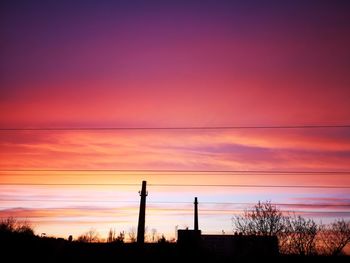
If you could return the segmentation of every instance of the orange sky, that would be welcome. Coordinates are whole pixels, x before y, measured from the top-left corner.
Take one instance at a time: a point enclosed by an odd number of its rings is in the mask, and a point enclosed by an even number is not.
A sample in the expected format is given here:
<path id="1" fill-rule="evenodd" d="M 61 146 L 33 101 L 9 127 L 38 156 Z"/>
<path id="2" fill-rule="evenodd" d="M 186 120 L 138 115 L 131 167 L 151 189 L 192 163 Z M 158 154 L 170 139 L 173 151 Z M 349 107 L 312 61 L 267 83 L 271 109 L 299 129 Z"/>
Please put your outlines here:
<path id="1" fill-rule="evenodd" d="M 231 231 L 231 216 L 250 206 L 224 203 L 254 203 L 260 200 L 271 200 L 277 203 L 288 203 L 297 205 L 280 206 L 281 210 L 296 211 L 311 211 L 316 213 L 301 213 L 325 221 L 338 217 L 348 217 L 349 203 L 348 197 L 349 189 L 327 189 L 245 188 L 153 186 L 158 184 L 261 185 L 334 185 L 343 186 L 350 185 L 350 177 L 346 174 L 333 174 L 321 173 L 327 171 L 347 171 L 349 158 L 349 137 L 343 134 L 342 129 L 334 131 L 289 130 L 284 132 L 267 130 L 229 131 L 53 131 L 14 131 L 1 133 L 1 184 L 75 184 L 71 185 L 3 185 L 1 217 L 12 216 L 32 220 L 38 231 L 56 235 L 79 234 L 89 227 L 94 227 L 100 231 L 102 235 L 106 235 L 110 227 L 126 231 L 136 226 L 137 221 L 140 184 L 143 179 L 149 182 L 149 208 L 147 212 L 147 221 L 149 229 L 156 228 L 170 237 L 175 235 L 173 230 L 177 224 L 179 227 L 192 226 L 192 202 L 194 196 L 198 196 L 200 201 L 202 230 L 206 232 L 218 233 L 222 230 Z M 305 174 L 276 174 L 256 172 L 221 173 L 171 172 L 171 170 L 188 170 L 297 171 L 305 171 Z M 124 171 L 113 171 L 114 169 L 153 170 L 170 170 L 161 172 Z M 319 170 L 319 174 L 307 174 Z M 102 185 L 81 185 L 79 184 L 104 184 Z M 129 186 L 122 186 L 118 184 L 132 184 Z M 220 204 L 206 204 L 215 201 Z M 314 207 L 313 203 L 321 206 Z"/>

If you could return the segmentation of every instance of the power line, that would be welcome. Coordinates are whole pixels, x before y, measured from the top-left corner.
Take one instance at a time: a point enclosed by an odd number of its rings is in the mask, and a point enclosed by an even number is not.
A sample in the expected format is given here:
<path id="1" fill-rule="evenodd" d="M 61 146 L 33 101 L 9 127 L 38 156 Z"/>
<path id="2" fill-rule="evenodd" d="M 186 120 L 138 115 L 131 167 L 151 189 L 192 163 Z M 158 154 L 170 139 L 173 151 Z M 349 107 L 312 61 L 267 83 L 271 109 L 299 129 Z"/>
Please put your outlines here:
<path id="1" fill-rule="evenodd" d="M 280 210 L 281 212 L 286 213 L 293 213 L 300 214 L 304 213 L 315 214 L 350 214 L 350 211 L 340 211 L 326 210 L 322 211 L 304 210 Z M 226 212 L 243 211 L 242 209 L 200 209 L 201 212 Z M 183 208 L 185 209 L 165 209 L 161 212 L 167 211 L 171 211 L 173 212 L 181 210 L 181 211 L 193 213 L 193 209 L 187 208 L 189 209 Z M 51 217 L 49 216 L 43 216 L 37 215 L 39 216 L 29 216 L 24 218 L 48 217 Z M 106 215 L 98 216 L 99 215 L 94 215 L 94 217 L 107 217 Z M 76 215 L 73 217 L 86 217 L 86 215 L 78 216 L 80 215 Z M 45 210 L 56 209 L 54 208 L 46 208 Z M 129 212 L 132 213 L 138 213 L 138 211 L 133 211 L 135 212 Z M 53 216 L 56 217 L 66 217 L 64 216 Z M 155 212 L 150 209 L 154 215 Z M 59 208 L 62 209 L 67 209 L 65 208 Z M 159 210 L 158 213 L 160 213 Z M 3 208 L 5 207 L 0 207 Z M 9 208 L 12 209 L 14 208 Z"/>
<path id="2" fill-rule="evenodd" d="M 115 173 L 90 173 L 86 174 L 79 173 L 75 174 L 65 173 L 37 173 L 27 174 L 7 173 L 0 173 L 0 176 L 17 177 L 41 177 L 43 176 L 48 178 L 59 177 L 97 177 L 95 176 L 103 177 L 101 176 L 109 177 L 126 176 L 124 175 L 131 176 L 148 176 L 153 174 L 141 173 L 129 173 L 125 174 Z M 285 173 L 220 173 L 212 173 L 209 175 L 214 176 L 235 175 L 237 176 L 252 175 L 288 175 Z M 179 173 L 157 173 L 157 176 L 174 176 L 179 175 Z M 203 175 L 203 173 L 199 174 L 193 173 L 181 173 L 181 175 Z M 331 174 L 326 174 L 320 173 L 322 174 L 306 174 L 309 175 L 333 175 Z M 336 175 L 350 175 L 350 173 L 339 173 L 341 174 L 336 173 Z M 307 175 L 304 173 L 296 173 L 293 175 Z"/>
<path id="3" fill-rule="evenodd" d="M 62 127 L 52 128 L 48 127 L 18 128 L 0 128 L 0 131 L 93 131 L 116 130 L 223 130 L 246 129 L 319 129 L 342 128 L 350 128 L 350 124 L 336 125 L 331 125 L 325 124 L 323 125 L 280 125 L 246 126 L 182 126 L 176 127 L 172 126 L 166 127 Z"/>
<path id="4" fill-rule="evenodd" d="M 245 184 L 247 185 L 241 184 L 231 184 L 227 185 L 221 184 L 149 184 L 150 186 L 173 187 L 223 187 L 244 188 L 349 188 L 350 190 L 350 186 L 337 186 L 331 185 L 333 186 L 327 185 L 276 185 L 264 185 L 250 184 L 252 185 Z"/>
<path id="5" fill-rule="evenodd" d="M 160 187 L 216 187 L 239 188 L 304 188 L 337 189 L 350 189 L 350 186 L 326 185 L 258 185 L 252 184 L 248 185 L 238 184 L 226 184 L 228 185 L 222 184 L 149 184 L 149 186 Z M 139 184 L 113 183 L 0 183 L 1 186 L 140 186 Z"/>
<path id="6" fill-rule="evenodd" d="M 12 202 L 48 202 L 46 203 L 55 202 L 65 202 L 72 203 L 70 202 L 95 203 L 134 203 L 138 204 L 140 201 L 122 200 L 86 200 L 64 199 L 1 199 L 1 201 Z M 350 203 L 348 204 L 332 204 L 322 203 L 316 204 L 294 203 L 271 203 L 272 205 L 283 206 L 294 206 L 317 207 L 350 207 Z M 256 203 L 250 202 L 199 202 L 200 205 L 256 205 Z M 151 204 L 193 204 L 193 202 L 179 201 L 149 201 L 146 203 Z"/>
<path id="7" fill-rule="evenodd" d="M 339 171 L 335 170 L 321 171 L 311 171 L 306 170 L 302 171 L 274 170 L 198 170 L 188 169 L 184 170 L 176 169 L 0 169 L 0 172 L 73 172 L 102 172 L 133 173 L 202 173 L 226 173 L 224 174 L 230 173 L 234 174 L 238 173 L 247 174 L 304 174 L 350 174 L 350 171 Z"/>

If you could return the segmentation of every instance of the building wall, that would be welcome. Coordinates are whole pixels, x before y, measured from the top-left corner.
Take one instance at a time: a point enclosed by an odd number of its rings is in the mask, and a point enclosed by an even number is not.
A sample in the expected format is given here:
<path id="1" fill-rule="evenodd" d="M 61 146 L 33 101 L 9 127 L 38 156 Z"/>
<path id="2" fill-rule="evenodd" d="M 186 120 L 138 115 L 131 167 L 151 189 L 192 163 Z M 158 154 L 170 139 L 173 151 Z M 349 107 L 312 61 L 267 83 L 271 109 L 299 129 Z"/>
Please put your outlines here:
<path id="1" fill-rule="evenodd" d="M 235 235 L 202 235 L 201 238 L 203 246 L 215 253 L 224 256 L 243 257 L 266 256 L 273 256 L 278 255 L 278 242 L 277 237 L 273 236 L 257 236 Z"/>

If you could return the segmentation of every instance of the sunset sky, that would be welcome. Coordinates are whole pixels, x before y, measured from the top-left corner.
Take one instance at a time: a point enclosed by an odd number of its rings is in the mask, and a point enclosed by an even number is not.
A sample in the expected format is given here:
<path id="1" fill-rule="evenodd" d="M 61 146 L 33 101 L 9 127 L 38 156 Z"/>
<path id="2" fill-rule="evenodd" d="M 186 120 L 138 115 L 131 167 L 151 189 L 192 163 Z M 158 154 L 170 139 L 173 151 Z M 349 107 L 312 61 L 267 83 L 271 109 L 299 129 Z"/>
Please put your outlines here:
<path id="1" fill-rule="evenodd" d="M 137 225 L 140 187 L 143 179 L 148 181 L 146 223 L 149 231 L 154 228 L 170 238 L 175 236 L 175 228 L 193 227 L 193 200 L 196 195 L 199 199 L 200 227 L 204 233 L 232 233 L 232 217 L 262 199 L 278 203 L 281 210 L 292 211 L 320 222 L 329 222 L 336 218 L 350 219 L 350 2 L 337 0 L 294 1 L 181 1 L 127 1 L 31 1 L 3 0 L 0 6 L 0 218 L 12 217 L 31 221 L 37 234 L 66 237 L 71 234 L 75 237 L 93 227 L 105 237 L 110 228 L 127 232 Z M 155 129 L 150 128 L 301 126 L 348 126 L 321 128 Z M 340 186 L 345 188 L 234 187 L 232 185 L 279 186 Z M 147 128 L 143 129 L 102 129 L 98 128 Z"/>

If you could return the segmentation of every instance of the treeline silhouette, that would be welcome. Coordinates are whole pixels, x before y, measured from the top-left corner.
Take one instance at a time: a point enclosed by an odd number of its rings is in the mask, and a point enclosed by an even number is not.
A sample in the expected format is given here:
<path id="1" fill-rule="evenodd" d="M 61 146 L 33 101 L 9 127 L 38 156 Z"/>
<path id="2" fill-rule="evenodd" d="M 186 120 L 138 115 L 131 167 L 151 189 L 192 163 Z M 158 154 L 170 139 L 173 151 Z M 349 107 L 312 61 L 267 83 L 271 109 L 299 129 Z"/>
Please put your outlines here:
<path id="1" fill-rule="evenodd" d="M 232 218 L 233 225 L 235 230 L 244 235 L 278 236 L 280 254 L 289 255 L 322 255 L 335 256 L 342 255 L 344 247 L 350 242 L 350 222 L 343 219 L 338 219 L 329 224 L 323 224 L 319 225 L 312 219 L 305 218 L 299 215 L 288 213 L 283 213 L 275 205 L 268 201 L 264 202 L 259 202 L 249 210 L 245 210 L 243 214 Z"/>
<path id="2" fill-rule="evenodd" d="M 345 262 L 349 261 L 349 256 L 342 256 L 342 250 L 350 242 L 350 222 L 339 219 L 328 225 L 318 225 L 312 220 L 290 214 L 284 214 L 274 205 L 270 202 L 260 202 L 253 207 L 247 210 L 241 215 L 232 218 L 233 228 L 239 236 L 249 235 L 270 236 L 278 236 L 280 255 L 264 259 L 257 253 L 252 253 L 243 257 L 238 254 L 234 257 L 224 257 L 202 246 L 190 246 L 185 249 L 181 248 L 173 239 L 170 243 L 164 236 L 156 237 L 156 231 L 152 228 L 152 235 L 148 240 L 152 242 L 141 246 L 136 243 L 135 234 L 132 228 L 127 235 L 123 232 L 117 233 L 111 229 L 105 242 L 101 242 L 100 237 L 96 230 L 91 229 L 74 240 L 72 236 L 65 239 L 34 235 L 36 234 L 28 221 L 19 221 L 13 218 L 2 219 L 0 223 L 0 261 L 7 262 L 126 262 L 144 261 L 149 262 L 177 262 L 182 261 L 205 262 L 243 262 L 252 261 L 257 262 L 265 260 L 272 262 Z"/>

